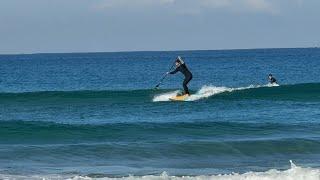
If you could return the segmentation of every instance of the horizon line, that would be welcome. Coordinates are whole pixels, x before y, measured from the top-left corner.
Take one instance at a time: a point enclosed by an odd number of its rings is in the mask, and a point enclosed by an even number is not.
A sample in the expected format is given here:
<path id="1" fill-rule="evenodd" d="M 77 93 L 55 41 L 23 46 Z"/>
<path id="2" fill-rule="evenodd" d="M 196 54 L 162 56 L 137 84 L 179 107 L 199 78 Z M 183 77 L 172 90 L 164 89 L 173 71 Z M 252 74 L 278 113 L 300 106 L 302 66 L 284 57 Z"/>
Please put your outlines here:
<path id="1" fill-rule="evenodd" d="M 223 49 L 196 49 L 190 50 L 192 49 L 176 50 L 133 50 L 113 51 L 82 51 L 76 52 L 78 51 L 70 52 L 45 52 L 25 53 L 7 53 L 1 54 L 0 52 L 0 56 L 8 56 L 13 55 L 11 56 L 18 55 L 27 55 L 54 54 L 86 54 L 105 53 L 130 53 L 149 52 L 178 52 L 197 51 L 228 51 L 247 50 L 260 50 L 283 49 L 307 49 L 320 48 L 320 47 L 316 46 L 312 47 L 276 47 L 256 48 L 233 48 L 227 49 L 229 48 Z"/>

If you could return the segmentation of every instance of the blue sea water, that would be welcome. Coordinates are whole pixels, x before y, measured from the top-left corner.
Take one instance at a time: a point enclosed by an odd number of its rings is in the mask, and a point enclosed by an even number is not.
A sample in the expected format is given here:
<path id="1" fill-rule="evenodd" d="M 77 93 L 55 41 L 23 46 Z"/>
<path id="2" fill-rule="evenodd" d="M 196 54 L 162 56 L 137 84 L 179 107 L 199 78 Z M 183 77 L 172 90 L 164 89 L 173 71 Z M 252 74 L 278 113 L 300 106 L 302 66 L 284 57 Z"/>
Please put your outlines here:
<path id="1" fill-rule="evenodd" d="M 271 179 L 297 177 L 304 175 L 301 179 L 320 179 L 320 48 L 305 48 L 303 49 L 268 49 L 201 51 L 92 53 L 0 55 L 0 179 L 66 179 L 126 177 L 130 175 L 142 178 L 172 179 L 187 176 L 198 178 L 227 179 L 255 178 L 265 176 Z M 184 58 L 194 77 L 189 86 L 193 94 L 187 102 L 170 102 L 169 98 L 182 89 L 182 74 L 168 76 L 159 89 L 153 89 L 178 55 Z M 271 86 L 267 84 L 267 76 L 270 72 L 275 75 L 280 86 Z M 221 177 L 217 174 L 230 174 Z M 262 175 L 255 172 L 265 172 Z"/>

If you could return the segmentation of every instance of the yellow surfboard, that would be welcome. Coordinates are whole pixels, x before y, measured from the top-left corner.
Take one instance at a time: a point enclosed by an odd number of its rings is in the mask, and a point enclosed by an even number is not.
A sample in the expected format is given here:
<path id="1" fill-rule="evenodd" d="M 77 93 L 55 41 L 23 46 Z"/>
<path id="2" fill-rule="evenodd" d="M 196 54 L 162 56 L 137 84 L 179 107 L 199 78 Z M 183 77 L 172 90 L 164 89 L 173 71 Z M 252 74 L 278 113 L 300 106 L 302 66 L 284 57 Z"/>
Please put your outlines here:
<path id="1" fill-rule="evenodd" d="M 183 95 L 178 95 L 174 97 L 171 97 L 170 100 L 173 101 L 184 101 L 190 96 L 187 94 Z"/>

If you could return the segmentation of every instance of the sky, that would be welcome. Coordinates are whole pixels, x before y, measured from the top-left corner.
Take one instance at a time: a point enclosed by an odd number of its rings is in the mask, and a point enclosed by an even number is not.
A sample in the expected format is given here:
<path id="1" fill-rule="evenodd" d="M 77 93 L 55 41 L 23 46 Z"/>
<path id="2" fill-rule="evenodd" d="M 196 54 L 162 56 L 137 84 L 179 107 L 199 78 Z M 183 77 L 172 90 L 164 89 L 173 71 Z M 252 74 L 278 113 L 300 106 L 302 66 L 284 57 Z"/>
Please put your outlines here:
<path id="1" fill-rule="evenodd" d="M 204 50 L 227 49 L 278 48 L 311 47 L 320 46 L 320 0 L 315 0 L 0 0 L 0 54 L 41 53 L 68 52 L 104 52 L 127 51 L 155 51 L 178 50 Z"/>

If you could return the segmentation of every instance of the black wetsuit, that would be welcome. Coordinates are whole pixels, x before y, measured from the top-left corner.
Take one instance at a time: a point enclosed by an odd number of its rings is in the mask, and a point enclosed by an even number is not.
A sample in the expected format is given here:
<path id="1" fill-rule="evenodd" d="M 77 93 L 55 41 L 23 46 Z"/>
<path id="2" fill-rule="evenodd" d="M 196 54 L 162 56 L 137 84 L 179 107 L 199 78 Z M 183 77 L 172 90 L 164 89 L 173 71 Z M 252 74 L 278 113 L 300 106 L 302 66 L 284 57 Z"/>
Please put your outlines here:
<path id="1" fill-rule="evenodd" d="M 276 83 L 278 81 L 273 77 L 271 77 L 269 81 L 270 81 L 271 84 Z"/>
<path id="2" fill-rule="evenodd" d="M 183 89 L 184 87 L 185 94 L 190 94 L 188 89 L 187 84 L 192 80 L 192 76 L 193 77 L 191 72 L 190 72 L 185 64 L 181 64 L 181 65 L 174 70 L 175 71 L 170 72 L 170 74 L 174 74 L 178 72 L 178 71 L 182 73 L 185 77 L 184 81 L 183 82 Z"/>

